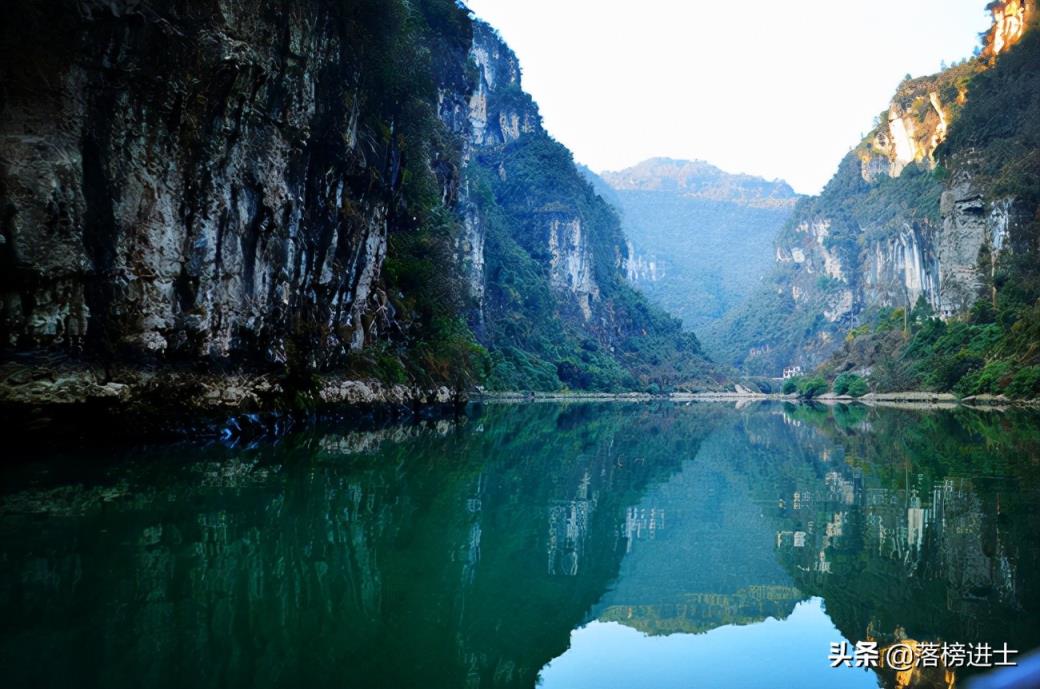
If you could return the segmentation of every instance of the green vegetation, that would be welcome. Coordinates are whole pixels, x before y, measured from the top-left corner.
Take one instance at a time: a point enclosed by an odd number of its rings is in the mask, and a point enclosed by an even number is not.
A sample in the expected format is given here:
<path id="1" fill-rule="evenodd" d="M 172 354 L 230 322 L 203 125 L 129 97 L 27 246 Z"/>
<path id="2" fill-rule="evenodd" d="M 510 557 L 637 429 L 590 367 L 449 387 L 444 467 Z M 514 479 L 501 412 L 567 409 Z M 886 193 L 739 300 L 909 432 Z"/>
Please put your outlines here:
<path id="1" fill-rule="evenodd" d="M 826 380 L 818 375 L 800 380 L 798 384 L 798 392 L 799 396 L 806 399 L 810 399 L 825 394 L 828 390 L 830 386 Z"/>
<path id="2" fill-rule="evenodd" d="M 866 380 L 861 376 L 850 373 L 843 373 L 836 377 L 833 384 L 828 383 L 827 377 L 820 375 L 789 378 L 784 381 L 782 387 L 783 394 L 788 395 L 797 394 L 800 398 L 808 400 L 818 397 L 830 391 L 837 395 L 860 397 L 869 392 L 869 387 Z"/>
<path id="3" fill-rule="evenodd" d="M 819 318 L 811 308 L 796 308 L 790 289 L 791 280 L 796 271 L 788 265 L 778 265 L 774 272 L 767 277 L 744 304 L 735 308 L 722 318 L 699 331 L 704 341 L 706 350 L 712 358 L 723 363 L 742 368 L 751 375 L 776 376 L 789 362 L 792 354 L 813 333 Z M 761 354 L 750 355 L 752 350 L 761 350 Z"/>
<path id="4" fill-rule="evenodd" d="M 335 18 L 344 24 L 345 62 L 364 66 L 343 78 L 345 112 L 357 112 L 357 144 L 343 157 L 343 135 L 352 123 L 335 120 L 343 114 L 329 113 L 323 132 L 316 137 L 315 158 L 347 181 L 340 221 L 348 231 L 377 215 L 376 206 L 385 207 L 389 238 L 377 305 L 359 321 L 332 333 L 321 318 L 305 309 L 294 321 L 287 348 L 286 384 L 300 407 L 310 405 L 316 385 L 315 371 L 337 369 L 362 377 L 376 377 L 387 383 L 415 383 L 426 386 L 446 384 L 461 391 L 487 375 L 489 360 L 466 323 L 464 291 L 458 272 L 444 269 L 454 263 L 454 243 L 462 227 L 452 199 L 441 192 L 462 167 L 460 141 L 443 125 L 436 108 L 439 90 L 447 88 L 465 93 L 473 88 L 473 75 L 467 62 L 473 31 L 467 11 L 450 0 L 389 1 L 363 0 L 334 6 Z M 334 246 L 336 262 L 358 260 L 346 254 L 347 245 Z M 328 356 L 330 340 L 342 342 L 341 355 Z M 316 295 L 317 300 L 334 301 L 342 296 L 330 292 Z M 366 344 L 359 352 L 353 349 L 357 340 Z"/>
<path id="5" fill-rule="evenodd" d="M 843 373 L 836 378 L 833 384 L 833 392 L 838 395 L 848 395 L 854 397 L 861 397 L 869 392 L 869 388 L 866 381 L 861 377 L 855 374 L 847 373 Z"/>
<path id="6" fill-rule="evenodd" d="M 808 377 L 798 377 L 785 380 L 782 388 L 783 394 L 796 394 L 803 399 L 810 400 L 826 393 L 830 390 L 830 386 L 826 379 L 820 376 L 814 376 Z"/>
<path id="7" fill-rule="evenodd" d="M 949 135 L 936 153 L 945 161 L 970 154 L 977 171 L 992 188 L 992 196 L 999 197 L 1013 195 L 1025 203 L 1035 205 L 1040 202 L 1040 71 L 1036 67 L 1040 54 L 1040 33 L 1037 29 L 1038 19 L 1034 16 L 1031 26 L 1016 46 L 999 57 L 994 68 L 973 76 L 968 84 L 968 99 Z"/>
<path id="8" fill-rule="evenodd" d="M 620 271 L 625 242 L 617 216 L 580 175 L 568 150 L 537 127 L 506 144 L 477 146 L 467 164 L 461 155 L 465 142 L 441 120 L 437 105 L 443 92 L 466 94 L 475 89 L 478 73 L 468 55 L 475 33 L 492 29 L 474 23 L 465 9 L 451 0 L 362 0 L 336 6 L 337 18 L 346 25 L 349 59 L 363 65 L 343 97 L 358 113 L 356 159 L 330 162 L 349 170 L 346 221 L 361 223 L 374 214 L 365 204 L 378 203 L 387 208 L 388 242 L 374 313 L 337 332 L 328 332 L 318 318 L 300 317 L 289 348 L 289 384 L 305 404 L 315 385 L 314 369 L 339 367 L 358 377 L 377 377 L 385 382 L 448 386 L 461 391 L 479 384 L 498 390 L 665 390 L 707 379 L 711 372 L 696 338 L 626 284 Z M 588 256 L 590 293 L 555 283 L 548 229 L 554 223 L 580 223 Z M 463 230 L 460 204 L 475 205 L 484 234 L 483 303 L 475 304 L 457 256 Z M 516 84 L 500 83 L 489 95 L 491 109 L 539 122 L 536 104 Z M 344 123 L 329 123 L 326 151 L 342 150 Z M 320 354 L 335 337 L 344 343 L 341 360 L 322 360 Z M 358 352 L 353 345 L 361 339 L 366 345 Z"/>
<path id="9" fill-rule="evenodd" d="M 943 187 L 939 172 L 929 170 L 922 164 L 910 164 L 898 178 L 883 177 L 873 184 L 863 181 L 859 155 L 854 151 L 848 154 L 820 196 L 801 199 L 777 240 L 781 246 L 799 247 L 805 239 L 798 227 L 821 218 L 830 219 L 824 247 L 843 267 L 845 281 L 810 272 L 799 263 L 779 264 L 748 301 L 718 322 L 705 328 L 703 335 L 707 351 L 721 362 L 740 367 L 752 374 L 775 375 L 798 353 L 826 349 L 828 343 L 853 324 L 845 319 L 830 321 L 823 316 L 835 295 L 844 289 L 857 290 L 862 277 L 849 268 L 865 264 L 865 253 L 879 240 L 897 235 L 909 226 L 919 234 L 931 233 L 939 222 L 939 200 Z M 769 344 L 769 352 L 751 357 L 750 352 Z M 791 295 L 794 286 L 800 291 L 798 301 Z"/>
<path id="10" fill-rule="evenodd" d="M 934 131 L 932 94 L 937 94 L 950 121 L 947 139 L 935 150 L 936 164 L 931 171 L 926 163 L 910 163 L 897 178 L 886 175 L 887 161 L 870 168 L 889 144 L 876 130 L 845 158 L 820 196 L 801 200 L 778 240 L 780 246 L 819 254 L 804 231 L 804 225 L 827 219 L 824 247 L 843 268 L 844 285 L 792 261 L 778 266 L 747 305 L 703 333 L 706 350 L 721 362 L 743 368 L 748 373 L 774 376 L 797 356 L 811 358 L 832 353 L 835 343 L 845 342 L 823 370 L 829 378 L 853 371 L 865 377 L 869 386 L 879 391 L 933 390 L 967 395 L 1000 394 L 1021 397 L 1038 395 L 1036 368 L 1040 363 L 1040 318 L 1037 301 L 1040 296 L 1040 119 L 1040 34 L 1034 22 L 1019 43 L 990 63 L 986 57 L 968 61 L 928 77 L 907 80 L 899 86 L 894 102 L 905 114 L 921 123 L 920 132 Z M 987 247 L 978 256 L 982 282 L 975 307 L 957 319 L 942 323 L 922 301 L 912 309 L 879 309 L 864 300 L 899 302 L 899 295 L 876 295 L 877 286 L 863 281 L 874 247 L 909 231 L 921 242 L 940 233 L 940 196 L 950 185 L 963 183 L 967 174 L 985 202 L 1009 201 L 1013 218 L 1002 251 L 994 258 Z M 851 309 L 833 319 L 823 317 L 843 287 L 856 296 Z M 878 126 L 888 120 L 887 110 L 878 117 Z"/>
<path id="11" fill-rule="evenodd" d="M 694 334 L 682 332 L 681 323 L 648 303 L 647 299 L 626 284 L 620 271 L 618 252 L 626 245 L 616 212 L 596 193 L 578 171 L 568 150 L 541 131 L 524 136 L 507 145 L 482 151 L 468 173 L 471 194 L 486 222 L 486 287 L 482 341 L 488 343 L 491 363 L 486 385 L 495 389 L 520 390 L 644 391 L 657 392 L 704 382 L 713 373 Z M 579 309 L 580 295 L 552 285 L 549 227 L 554 222 L 566 225 L 578 221 L 590 255 L 591 275 L 599 294 L 589 302 L 590 318 Z"/>
<path id="12" fill-rule="evenodd" d="M 1027 397 L 1040 396 L 1040 355 L 1037 344 L 1040 333 L 1040 304 L 1028 305 L 1011 298 L 1002 290 L 997 293 L 998 306 L 995 310 L 990 301 L 980 301 L 967 317 L 944 322 L 934 316 L 922 299 L 908 316 L 900 309 L 889 309 L 880 313 L 873 329 L 859 328 L 850 332 L 842 349 L 829 361 L 823 370 L 830 374 L 840 370 L 870 369 L 869 382 L 879 391 L 927 390 L 953 393 L 963 396 L 987 394 Z M 839 380 L 847 380 L 851 374 L 842 373 L 835 382 L 836 393 Z"/>

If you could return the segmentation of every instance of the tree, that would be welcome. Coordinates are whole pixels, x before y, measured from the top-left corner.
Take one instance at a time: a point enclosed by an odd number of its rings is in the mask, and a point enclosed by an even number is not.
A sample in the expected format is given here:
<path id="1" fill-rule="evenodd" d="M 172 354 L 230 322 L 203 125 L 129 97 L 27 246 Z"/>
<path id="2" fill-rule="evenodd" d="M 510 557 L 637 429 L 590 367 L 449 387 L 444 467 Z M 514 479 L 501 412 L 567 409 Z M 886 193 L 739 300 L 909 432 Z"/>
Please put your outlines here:
<path id="1" fill-rule="evenodd" d="M 833 391 L 839 395 L 849 395 L 855 397 L 859 397 L 867 393 L 869 388 L 865 380 L 861 377 L 852 373 L 843 373 L 836 378 L 833 385 Z"/>
<path id="2" fill-rule="evenodd" d="M 798 393 L 801 398 L 806 399 L 811 399 L 827 392 L 830 386 L 825 379 L 820 376 L 815 376 L 801 379 L 798 384 Z"/>

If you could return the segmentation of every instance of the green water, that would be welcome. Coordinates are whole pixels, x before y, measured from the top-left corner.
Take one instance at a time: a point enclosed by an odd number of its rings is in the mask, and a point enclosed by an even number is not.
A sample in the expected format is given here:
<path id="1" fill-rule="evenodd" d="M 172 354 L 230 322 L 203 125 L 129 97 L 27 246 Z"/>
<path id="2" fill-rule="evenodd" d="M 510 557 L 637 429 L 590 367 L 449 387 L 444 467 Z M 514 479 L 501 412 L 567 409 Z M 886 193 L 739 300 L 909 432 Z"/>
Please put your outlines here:
<path id="1" fill-rule="evenodd" d="M 247 447 L 187 443 L 129 450 L 6 457 L 0 504 L 0 687 L 548 687 L 853 687 L 893 685 L 886 671 L 829 669 L 827 642 L 910 639 L 995 643 L 1023 650 L 1040 646 L 1040 417 L 1023 412 L 914 412 L 878 409 L 616 403 L 501 405 L 473 408 L 464 419 L 362 432 L 326 427 Z"/>

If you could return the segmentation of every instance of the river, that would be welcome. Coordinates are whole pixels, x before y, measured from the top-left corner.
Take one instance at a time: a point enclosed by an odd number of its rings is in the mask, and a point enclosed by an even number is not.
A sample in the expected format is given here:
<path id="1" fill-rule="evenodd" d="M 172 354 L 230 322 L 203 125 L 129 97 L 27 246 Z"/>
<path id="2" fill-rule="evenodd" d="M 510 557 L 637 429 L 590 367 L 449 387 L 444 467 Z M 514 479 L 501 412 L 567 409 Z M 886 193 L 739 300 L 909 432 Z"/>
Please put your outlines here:
<path id="1" fill-rule="evenodd" d="M 474 405 L 462 418 L 353 431 L 330 424 L 247 446 L 197 442 L 104 450 L 24 453 L 6 458 L 0 502 L 0 685 L 7 687 L 542 687 L 546 689 L 669 687 L 945 687 L 977 672 L 982 662 L 898 672 L 891 668 L 832 667 L 832 644 L 922 645 L 981 644 L 1027 651 L 1040 643 L 1040 416 L 1026 411 L 986 412 L 963 409 L 923 412 L 854 406 L 617 402 Z"/>

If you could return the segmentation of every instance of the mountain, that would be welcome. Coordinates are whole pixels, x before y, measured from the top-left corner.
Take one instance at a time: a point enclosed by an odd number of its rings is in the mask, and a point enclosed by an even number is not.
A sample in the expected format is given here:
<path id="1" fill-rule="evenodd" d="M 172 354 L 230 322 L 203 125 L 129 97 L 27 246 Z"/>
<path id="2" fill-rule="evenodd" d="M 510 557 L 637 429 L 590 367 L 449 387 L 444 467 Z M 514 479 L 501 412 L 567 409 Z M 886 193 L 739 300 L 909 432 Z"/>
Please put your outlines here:
<path id="1" fill-rule="evenodd" d="M 551 139 L 541 126 L 537 107 L 521 89 L 519 62 L 489 26 L 476 23 L 472 56 L 480 72 L 478 88 L 471 100 L 469 117 L 473 128 L 471 162 L 466 169 L 464 202 L 467 212 L 464 265 L 482 267 L 470 273 L 470 285 L 476 308 L 475 331 L 492 352 L 491 386 L 510 389 L 529 388 L 554 389 L 562 385 L 582 389 L 655 389 L 703 381 L 712 373 L 693 334 L 681 332 L 680 323 L 654 307 L 624 279 L 630 251 L 615 210 L 586 182 L 566 147 Z"/>
<path id="2" fill-rule="evenodd" d="M 129 402 L 212 399 L 228 405 L 270 406 L 272 398 L 314 402 L 357 398 L 347 380 L 373 379 L 397 388 L 393 400 L 416 398 L 441 385 L 460 391 L 478 382 L 500 387 L 613 389 L 676 385 L 703 378 L 707 369 L 696 340 L 624 282 L 627 246 L 616 216 L 580 176 L 568 151 L 543 131 L 536 106 L 520 85 L 520 64 L 496 33 L 451 0 L 310 1 L 289 7 L 267 0 L 156 5 L 120 0 L 88 0 L 44 9 L 32 3 L 7 3 L 3 12 L 0 173 L 3 399 L 11 403 Z"/>
<path id="3" fill-rule="evenodd" d="M 1035 1 L 999 0 L 988 5 L 994 20 L 978 56 L 934 75 L 905 80 L 871 132 L 845 158 L 820 195 L 800 200 L 776 241 L 775 269 L 749 302 L 703 333 L 710 352 L 721 360 L 757 374 L 776 375 L 788 364 L 811 368 L 850 346 L 861 351 L 840 369 L 859 368 L 866 374 L 883 359 L 900 360 L 914 321 L 935 321 L 935 338 L 953 327 L 961 345 L 950 344 L 948 362 L 928 366 L 949 366 L 954 381 L 977 366 L 979 358 L 1013 356 L 1010 349 L 1001 353 L 991 347 L 1006 345 L 1022 354 L 1015 365 L 1036 365 L 1027 348 L 1010 342 L 1035 325 L 1034 303 L 1040 294 L 1035 270 L 1040 225 L 1037 214 L 1040 192 L 1040 100 L 1037 95 L 1040 52 Z M 980 302 L 989 303 L 982 318 L 997 326 L 957 362 L 959 347 L 974 336 L 958 325 L 972 320 Z M 879 368 L 875 387 L 932 386 L 924 372 L 884 382 Z M 856 339 L 865 334 L 878 334 L 879 338 Z"/>
<path id="4" fill-rule="evenodd" d="M 625 232 L 630 242 L 626 273 L 629 281 L 649 296 L 651 300 L 682 320 L 687 329 L 693 330 L 717 319 L 745 300 L 773 263 L 770 244 L 799 198 L 783 180 L 768 181 L 754 176 L 729 174 L 705 162 L 655 158 L 618 172 L 604 172 L 593 185 L 608 200 L 620 210 Z"/>
<path id="5" fill-rule="evenodd" d="M 667 158 L 652 158 L 624 170 L 602 173 L 602 177 L 611 188 L 620 191 L 663 191 L 675 193 L 683 197 L 736 203 L 755 208 L 789 208 L 797 196 L 786 182 L 779 180 L 770 181 L 750 175 L 727 173 L 705 161 L 690 161 Z"/>

